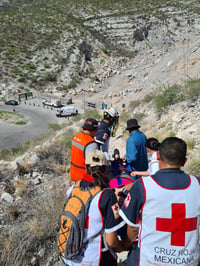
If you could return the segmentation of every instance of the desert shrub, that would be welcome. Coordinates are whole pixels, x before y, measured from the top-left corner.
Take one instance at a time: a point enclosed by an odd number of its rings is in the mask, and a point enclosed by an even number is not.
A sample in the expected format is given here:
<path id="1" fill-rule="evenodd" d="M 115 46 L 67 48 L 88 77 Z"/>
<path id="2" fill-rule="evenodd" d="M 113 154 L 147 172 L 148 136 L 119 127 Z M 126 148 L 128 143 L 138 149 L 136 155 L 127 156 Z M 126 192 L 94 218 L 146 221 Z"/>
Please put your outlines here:
<path id="1" fill-rule="evenodd" d="M 102 48 L 102 50 L 107 56 L 111 56 L 111 52 L 107 49 L 106 48 Z"/>
<path id="2" fill-rule="evenodd" d="M 11 74 L 15 76 L 20 75 L 22 74 L 22 70 L 17 66 L 13 66 L 11 69 Z"/>
<path id="3" fill-rule="evenodd" d="M 0 152 L 0 160 L 12 160 L 17 156 L 24 153 L 26 151 L 30 148 L 30 141 L 27 141 L 27 142 L 21 145 L 19 145 L 16 147 L 4 150 Z"/>
<path id="4" fill-rule="evenodd" d="M 43 265 L 41 260 L 44 260 L 45 255 L 53 254 L 55 251 L 55 246 L 51 243 L 55 242 L 51 239 L 55 239 L 57 222 L 64 200 L 64 192 L 66 188 L 64 184 L 64 178 L 57 178 L 50 187 L 48 183 L 47 185 L 43 185 L 42 192 L 39 197 L 27 197 L 27 200 L 23 202 L 24 205 L 20 208 L 15 206 L 6 211 L 12 216 L 15 217 L 14 224 L 7 229 L 1 229 L 0 240 L 0 261 L 1 265 L 30 265 L 30 258 L 34 254 L 38 254 L 38 250 L 44 249 L 46 254 L 42 257 L 35 255 L 37 257 L 38 265 Z M 21 209 L 26 214 L 23 218 L 20 223 L 16 223 L 20 216 Z M 44 247 L 48 245 L 48 249 Z"/>
<path id="5" fill-rule="evenodd" d="M 125 122 L 131 118 L 131 114 L 128 112 L 123 112 L 121 113 L 120 114 L 120 118 L 119 119 L 120 123 L 125 124 L 123 123 L 127 123 Z"/>
<path id="6" fill-rule="evenodd" d="M 184 170 L 188 173 L 193 175 L 200 176 L 200 159 L 199 157 L 197 158 L 195 153 L 195 156 L 192 156 L 190 155 L 186 164 L 184 168 Z"/>
<path id="7" fill-rule="evenodd" d="M 200 94 L 200 79 L 191 79 L 193 80 L 189 80 L 187 83 L 187 94 L 189 98 L 194 98 L 199 96 Z"/>
<path id="8" fill-rule="evenodd" d="M 79 81 L 78 78 L 74 77 L 72 77 L 72 79 L 67 85 L 62 87 L 63 90 L 68 90 L 74 88 L 78 85 Z"/>
<path id="9" fill-rule="evenodd" d="M 27 65 L 26 63 L 24 67 L 30 70 L 36 70 L 37 68 L 35 64 L 31 63 L 27 63 Z"/>
<path id="10" fill-rule="evenodd" d="M 14 205 L 9 205 L 11 206 L 7 206 L 5 209 L 6 216 L 9 221 L 11 221 L 15 220 L 19 217 L 20 213 L 20 209 L 19 207 Z"/>
<path id="11" fill-rule="evenodd" d="M 57 165 L 65 165 L 68 158 L 66 155 L 66 150 L 63 144 L 60 140 L 58 141 L 53 140 L 55 141 L 47 148 L 48 147 L 41 148 L 39 152 L 38 151 L 38 156 L 40 159 L 40 161 L 38 165 L 37 166 L 39 170 L 40 171 L 44 173 L 55 173 L 56 171 Z"/>
<path id="12" fill-rule="evenodd" d="M 71 147 L 71 142 L 72 138 L 75 134 L 76 132 L 72 130 L 69 130 L 63 134 L 62 139 L 62 143 L 64 146 L 66 151 L 70 151 Z"/>
<path id="13" fill-rule="evenodd" d="M 0 111 L 0 119 L 7 122 L 13 123 L 17 124 L 15 123 L 20 122 L 19 124 L 23 122 L 22 121 L 25 123 L 26 123 L 25 120 L 24 120 L 22 115 L 18 114 L 17 114 L 14 112 Z"/>
<path id="14" fill-rule="evenodd" d="M 173 131 L 170 131 L 168 134 L 169 137 L 175 137 L 176 135 L 177 134 Z"/>
<path id="15" fill-rule="evenodd" d="M 102 119 L 102 117 L 97 109 L 90 109 L 86 110 L 84 114 L 80 116 L 84 119 L 86 119 L 91 117 L 97 119 L 98 120 Z"/>
<path id="16" fill-rule="evenodd" d="M 172 105 L 185 99 L 185 96 L 183 92 L 182 91 L 181 87 L 177 85 L 176 85 L 167 88 L 159 94 L 155 96 L 154 101 L 155 106 L 158 112 L 159 111 L 164 111 L 167 107 Z"/>
<path id="17" fill-rule="evenodd" d="M 131 101 L 129 104 L 128 108 L 131 112 L 132 111 L 137 107 L 140 105 L 140 101 L 138 100 L 134 100 L 136 101 Z"/>
<path id="18" fill-rule="evenodd" d="M 21 196 L 19 197 L 23 196 L 23 195 L 28 193 L 28 181 L 21 178 L 19 180 L 19 178 L 14 182 L 15 194 L 17 196 Z"/>
<path id="19" fill-rule="evenodd" d="M 142 98 L 142 103 L 148 103 L 152 101 L 154 99 L 155 95 L 152 93 L 145 95 L 143 99 Z"/>
<path id="20" fill-rule="evenodd" d="M 194 138 L 190 138 L 190 139 L 185 140 L 187 145 L 187 148 L 190 150 L 194 149 L 195 145 L 196 142 L 195 142 Z"/>
<path id="21" fill-rule="evenodd" d="M 133 115 L 134 118 L 138 120 L 139 123 L 145 116 L 145 114 L 143 113 L 138 113 L 140 112 L 136 113 Z"/>
<path id="22" fill-rule="evenodd" d="M 56 74 L 51 72 L 46 72 L 43 77 L 43 80 L 46 81 L 55 82 L 57 79 Z"/>
<path id="23" fill-rule="evenodd" d="M 57 123 L 49 123 L 48 125 L 48 129 L 50 129 L 54 131 L 60 130 L 62 127 L 63 126 Z"/>
<path id="24" fill-rule="evenodd" d="M 19 120 L 21 121 L 18 121 L 14 124 L 19 125 L 25 125 L 27 122 L 23 120 Z"/>
<path id="25" fill-rule="evenodd" d="M 17 80 L 18 82 L 23 83 L 27 81 L 27 77 L 25 76 L 21 76 L 23 77 L 19 77 Z"/>

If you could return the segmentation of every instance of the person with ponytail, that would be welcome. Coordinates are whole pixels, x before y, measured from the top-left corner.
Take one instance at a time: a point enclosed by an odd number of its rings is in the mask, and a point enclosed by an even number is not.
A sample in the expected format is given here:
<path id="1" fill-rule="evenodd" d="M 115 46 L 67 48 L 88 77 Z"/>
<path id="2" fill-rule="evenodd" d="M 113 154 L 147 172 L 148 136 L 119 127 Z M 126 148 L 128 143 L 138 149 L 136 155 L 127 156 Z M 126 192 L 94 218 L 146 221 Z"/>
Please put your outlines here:
<path id="1" fill-rule="evenodd" d="M 159 156 L 158 149 L 160 145 L 159 141 L 155 138 L 148 138 L 146 142 L 146 148 L 149 160 L 148 165 L 148 170 L 146 171 L 135 171 L 131 172 L 131 176 L 146 176 L 155 174 L 159 169 Z"/>
<path id="2" fill-rule="evenodd" d="M 66 261 L 66 264 L 71 266 L 86 265 L 113 266 L 117 266 L 117 256 L 115 252 L 121 252 L 130 248 L 130 244 L 128 240 L 120 240 L 116 232 L 126 224 L 119 215 L 119 205 L 114 190 L 109 188 L 109 178 L 105 175 L 107 167 L 107 161 L 104 153 L 99 150 L 94 150 L 89 152 L 88 153 L 86 159 L 86 173 L 82 180 L 78 180 L 80 190 L 89 190 L 92 188 L 100 187 L 99 191 L 92 199 L 90 204 L 85 226 L 84 235 L 84 239 L 87 244 L 80 256 L 75 259 Z"/>

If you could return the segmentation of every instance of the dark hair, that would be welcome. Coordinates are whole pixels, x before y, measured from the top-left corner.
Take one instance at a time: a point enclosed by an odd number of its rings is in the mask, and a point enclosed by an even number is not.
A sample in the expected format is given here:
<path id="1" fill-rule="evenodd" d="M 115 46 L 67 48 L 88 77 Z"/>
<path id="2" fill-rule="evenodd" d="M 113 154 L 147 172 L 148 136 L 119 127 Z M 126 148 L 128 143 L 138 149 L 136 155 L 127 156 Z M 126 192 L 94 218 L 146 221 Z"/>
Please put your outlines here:
<path id="1" fill-rule="evenodd" d="M 184 163 L 186 158 L 187 146 L 184 140 L 181 139 L 176 137 L 169 137 L 165 139 L 164 139 L 160 145 L 159 147 L 160 159 L 163 161 L 167 161 L 173 165 L 182 166 Z"/>
<path id="2" fill-rule="evenodd" d="M 158 149 L 160 145 L 159 141 L 155 138 L 148 138 L 146 142 L 146 147 L 152 150 L 157 151 L 158 151 Z"/>
<path id="3" fill-rule="evenodd" d="M 105 165 L 101 166 L 95 166 L 91 167 L 90 165 L 86 165 L 86 169 L 88 174 L 90 174 L 94 179 L 94 183 L 93 181 L 94 186 L 100 186 L 102 189 L 105 188 L 109 187 L 109 180 L 107 176 L 105 175 L 107 167 Z"/>

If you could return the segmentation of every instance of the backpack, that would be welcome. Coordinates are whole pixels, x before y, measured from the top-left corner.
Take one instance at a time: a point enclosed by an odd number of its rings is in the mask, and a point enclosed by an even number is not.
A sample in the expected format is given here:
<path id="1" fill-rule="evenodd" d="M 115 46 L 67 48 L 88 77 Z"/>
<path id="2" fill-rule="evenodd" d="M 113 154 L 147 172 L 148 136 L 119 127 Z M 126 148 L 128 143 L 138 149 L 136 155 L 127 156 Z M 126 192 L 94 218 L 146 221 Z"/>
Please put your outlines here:
<path id="1" fill-rule="evenodd" d="M 82 249 L 87 243 L 83 243 L 84 232 L 86 220 L 88 214 L 88 210 L 92 199 L 101 189 L 99 186 L 93 187 L 87 190 L 81 190 L 80 185 L 81 180 L 78 180 L 75 185 L 65 203 L 62 211 L 59 217 L 58 225 L 57 242 L 57 248 L 60 255 L 66 259 L 71 260 L 75 259 L 77 255 L 79 255 Z"/>

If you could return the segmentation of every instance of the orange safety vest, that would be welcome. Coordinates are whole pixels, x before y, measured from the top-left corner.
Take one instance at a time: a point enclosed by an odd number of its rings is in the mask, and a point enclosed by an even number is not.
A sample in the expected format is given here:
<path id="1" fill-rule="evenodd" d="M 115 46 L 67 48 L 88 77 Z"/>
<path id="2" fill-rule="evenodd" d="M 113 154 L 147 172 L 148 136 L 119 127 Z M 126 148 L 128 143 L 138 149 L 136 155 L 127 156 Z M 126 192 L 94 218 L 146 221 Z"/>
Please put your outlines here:
<path id="1" fill-rule="evenodd" d="M 85 176 L 86 172 L 85 155 L 85 149 L 88 144 L 95 141 L 94 140 L 93 137 L 85 133 L 81 132 L 77 133 L 72 139 L 71 152 L 71 160 L 70 171 L 71 179 L 74 181 L 81 179 Z"/>

